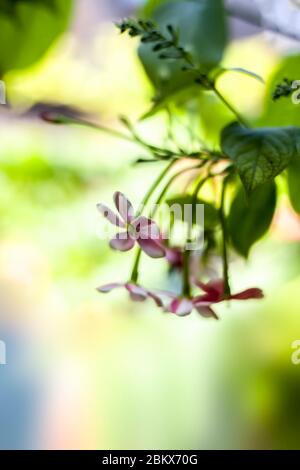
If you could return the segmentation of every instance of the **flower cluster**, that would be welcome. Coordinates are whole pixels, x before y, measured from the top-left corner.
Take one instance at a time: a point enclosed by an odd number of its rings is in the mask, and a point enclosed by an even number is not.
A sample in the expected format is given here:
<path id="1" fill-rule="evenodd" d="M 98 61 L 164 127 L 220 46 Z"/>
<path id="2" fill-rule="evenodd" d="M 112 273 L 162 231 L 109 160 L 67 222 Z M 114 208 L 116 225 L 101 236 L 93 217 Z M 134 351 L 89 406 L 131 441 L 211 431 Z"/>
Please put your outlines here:
<path id="1" fill-rule="evenodd" d="M 173 313 L 178 316 L 187 316 L 195 309 L 202 317 L 219 319 L 212 307 L 224 301 L 235 300 L 262 299 L 263 295 L 261 289 L 251 288 L 236 294 L 227 293 L 224 280 L 218 279 L 205 283 L 196 279 L 192 280 L 189 271 L 190 265 L 185 266 L 185 257 L 187 252 L 178 247 L 171 247 L 165 239 L 155 221 L 142 215 L 136 214 L 130 201 L 121 192 L 116 192 L 113 198 L 118 214 L 103 204 L 98 204 L 97 207 L 100 212 L 109 222 L 123 230 L 115 235 L 110 244 L 112 249 L 125 252 L 132 249 L 136 243 L 139 248 L 139 255 L 142 251 L 152 258 L 166 258 L 171 268 L 175 268 L 183 272 L 189 289 L 184 288 L 181 296 L 171 292 L 162 290 L 145 288 L 138 284 L 137 280 L 138 274 L 136 265 L 141 257 L 137 257 L 134 269 L 130 281 L 123 283 L 115 282 L 98 287 L 98 291 L 102 293 L 108 293 L 117 288 L 125 288 L 133 301 L 141 302 L 150 299 L 165 312 Z M 191 287 L 199 288 L 203 293 L 196 295 L 191 295 Z"/>
<path id="2" fill-rule="evenodd" d="M 216 14 L 214 2 L 203 0 L 203 8 L 189 2 L 170 2 L 154 11 L 151 19 L 126 19 L 117 24 L 121 34 L 126 33 L 140 41 L 139 58 L 155 90 L 151 108 L 144 116 L 149 118 L 160 112 L 162 116 L 160 138 L 153 142 L 145 138 L 140 127 L 125 116 L 119 118 L 124 130 L 111 129 L 100 123 L 90 122 L 87 117 L 74 112 L 63 115 L 53 112 L 43 112 L 43 119 L 54 124 L 76 124 L 85 126 L 138 146 L 142 152 L 135 161 L 136 165 L 166 164 L 161 172 L 145 193 L 141 204 L 142 210 L 135 211 L 130 201 L 120 191 L 114 194 L 115 211 L 100 203 L 97 207 L 103 217 L 118 229 L 108 245 L 114 250 L 126 252 L 136 248 L 131 274 L 124 283 L 114 282 L 98 288 L 99 292 L 106 293 L 123 286 L 134 301 L 152 300 L 163 311 L 180 316 L 189 315 L 193 310 L 205 317 L 218 318 L 214 308 L 218 303 L 239 300 L 260 299 L 264 296 L 259 288 L 251 288 L 233 295 L 230 283 L 231 254 L 247 258 L 252 248 L 270 229 L 277 204 L 276 177 L 287 169 L 290 202 L 299 213 L 297 167 L 296 161 L 300 155 L 300 128 L 288 126 L 252 128 L 250 123 L 232 104 L 219 88 L 218 79 L 225 73 L 241 73 L 262 82 L 262 78 L 253 72 L 240 67 L 224 68 L 221 61 L 226 44 L 226 18 Z M 173 279 L 180 280 L 179 294 L 158 289 L 154 290 L 142 287 L 139 280 L 142 255 L 166 260 Z M 215 148 L 211 146 L 215 138 L 206 140 L 210 133 L 210 116 L 205 116 L 208 106 L 203 106 L 195 91 L 195 84 L 200 85 L 204 96 L 207 91 L 234 116 L 235 122 L 225 121 Z M 165 219 L 160 229 L 154 218 L 164 202 L 172 215 L 169 221 L 171 240 L 165 236 Z M 275 88 L 273 100 L 290 95 L 293 88 L 292 80 L 285 79 Z M 168 199 L 168 193 L 175 180 L 187 174 L 182 190 Z M 181 230 L 179 242 L 173 232 Z M 173 202 L 180 210 L 172 212 Z M 144 213 L 151 202 L 152 211 Z M 198 215 L 199 203 L 204 217 Z"/>

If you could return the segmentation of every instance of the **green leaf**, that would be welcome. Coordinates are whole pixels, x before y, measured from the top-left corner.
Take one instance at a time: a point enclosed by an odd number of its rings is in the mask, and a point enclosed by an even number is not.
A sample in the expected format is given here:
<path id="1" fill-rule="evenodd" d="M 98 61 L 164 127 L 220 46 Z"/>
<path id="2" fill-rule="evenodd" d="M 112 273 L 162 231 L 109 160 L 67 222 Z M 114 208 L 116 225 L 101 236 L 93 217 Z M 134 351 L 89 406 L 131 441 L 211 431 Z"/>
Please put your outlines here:
<path id="1" fill-rule="evenodd" d="M 182 210 L 182 220 L 185 214 L 184 210 L 184 206 L 192 206 L 193 216 L 193 223 L 195 220 L 197 213 L 196 209 L 196 205 L 204 205 L 204 226 L 205 230 L 214 229 L 219 223 L 219 215 L 217 209 L 213 205 L 198 198 L 195 200 L 193 196 L 189 194 L 185 195 L 181 195 L 175 196 L 167 200 L 166 203 L 171 207 L 174 205 L 179 205 Z"/>
<path id="2" fill-rule="evenodd" d="M 261 128 L 251 129 L 245 128 L 237 123 L 233 123 L 223 129 L 221 136 L 221 144 L 223 152 L 234 162 L 241 179 L 247 191 L 250 192 L 260 185 L 271 180 L 283 171 L 288 165 L 294 155 L 299 153 L 298 147 L 300 140 L 300 129 L 293 127 Z"/>
<path id="3" fill-rule="evenodd" d="M 228 232 L 233 246 L 238 253 L 245 257 L 248 257 L 249 252 L 254 243 L 260 239 L 268 230 L 272 221 L 276 204 L 276 186 L 273 180 L 258 187 L 248 198 L 243 187 L 239 189 L 233 200 L 228 218 Z"/>
<path id="4" fill-rule="evenodd" d="M 288 185 L 290 200 L 292 206 L 296 212 L 300 214 L 300 158 L 298 157 L 293 159 L 288 168 L 287 175 L 288 173 Z"/>
<path id="5" fill-rule="evenodd" d="M 27 1 L 15 0 L 2 0 L 0 7 L 0 42 L 2 45 L 0 52 L 0 76 L 12 69 L 18 69 L 28 67 L 39 59 L 46 51 L 57 37 L 66 29 L 72 8 L 73 0 L 39 0 L 35 1 L 31 0 Z"/>
<path id="6" fill-rule="evenodd" d="M 221 60 L 227 40 L 227 34 L 223 4 L 222 0 L 211 0 L 193 1 L 164 2 L 153 14 L 153 18 L 162 33 L 168 35 L 167 25 L 171 24 L 179 32 L 179 45 L 189 52 L 195 64 L 202 73 L 206 73 L 216 66 Z M 182 60 L 160 59 L 158 53 L 154 52 L 151 44 L 142 44 L 139 49 L 139 55 L 145 70 L 156 90 L 156 102 L 160 102 L 180 90 L 193 86 L 195 81 L 195 72 L 183 71 L 182 67 L 186 65 Z"/>

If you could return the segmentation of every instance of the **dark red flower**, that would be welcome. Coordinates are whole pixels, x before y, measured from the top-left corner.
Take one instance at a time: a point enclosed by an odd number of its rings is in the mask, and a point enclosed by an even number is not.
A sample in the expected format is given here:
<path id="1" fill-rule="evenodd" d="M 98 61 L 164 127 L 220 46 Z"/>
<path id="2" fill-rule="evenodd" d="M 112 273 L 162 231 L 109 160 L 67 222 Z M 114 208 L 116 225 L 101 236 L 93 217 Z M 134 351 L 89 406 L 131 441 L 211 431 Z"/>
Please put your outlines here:
<path id="1" fill-rule="evenodd" d="M 225 300 L 239 300 L 260 299 L 264 297 L 262 290 L 258 288 L 250 288 L 243 291 L 239 293 L 230 295 L 229 297 L 225 297 L 224 292 L 224 280 L 220 279 L 210 281 L 206 284 L 199 281 L 194 281 L 195 285 L 203 290 L 206 293 L 197 297 L 196 296 L 197 301 L 202 302 L 215 303 L 219 303 Z"/>
<path id="2" fill-rule="evenodd" d="M 179 296 L 179 297 L 171 293 L 165 293 L 165 295 L 172 298 L 171 303 L 166 307 L 166 311 L 181 316 L 189 315 L 192 311 L 194 309 L 203 316 L 218 319 L 218 317 L 212 308 L 212 305 L 228 300 L 237 300 L 260 299 L 264 297 L 262 290 L 258 288 L 251 288 L 230 296 L 226 297 L 224 293 L 224 281 L 221 279 L 217 279 L 209 282 L 206 284 L 199 281 L 194 282 L 197 287 L 201 288 L 205 292 L 203 294 L 189 298 Z"/>

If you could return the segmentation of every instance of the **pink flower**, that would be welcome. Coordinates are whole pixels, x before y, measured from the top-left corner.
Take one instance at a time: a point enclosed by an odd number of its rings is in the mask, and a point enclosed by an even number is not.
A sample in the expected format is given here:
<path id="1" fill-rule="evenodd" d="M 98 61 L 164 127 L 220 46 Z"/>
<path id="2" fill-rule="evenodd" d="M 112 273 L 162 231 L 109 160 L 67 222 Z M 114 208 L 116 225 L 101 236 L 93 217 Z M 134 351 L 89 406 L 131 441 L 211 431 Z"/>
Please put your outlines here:
<path id="1" fill-rule="evenodd" d="M 143 216 L 135 216 L 133 207 L 129 200 L 120 192 L 115 192 L 114 197 L 114 202 L 119 214 L 112 211 L 106 206 L 102 204 L 98 204 L 97 207 L 100 212 L 105 218 L 118 227 L 125 229 L 123 232 L 117 233 L 115 237 L 110 241 L 111 248 L 121 251 L 127 251 L 133 248 L 136 242 L 139 244 L 140 248 L 152 258 L 159 258 L 165 256 L 165 250 L 160 242 L 160 232 L 156 223 L 152 220 Z"/>
<path id="2" fill-rule="evenodd" d="M 260 299 L 264 297 L 262 290 L 257 288 L 251 288 L 225 298 L 224 291 L 224 282 L 221 278 L 210 282 L 206 284 L 199 281 L 194 282 L 196 286 L 202 289 L 205 293 L 191 298 L 179 297 L 173 294 L 167 293 L 165 294 L 173 299 L 166 310 L 179 316 L 184 316 L 189 315 L 192 311 L 194 309 L 204 317 L 212 317 L 218 320 L 218 317 L 211 307 L 214 304 L 227 300 L 237 300 Z"/>
<path id="3" fill-rule="evenodd" d="M 124 287 L 129 293 L 131 300 L 136 301 L 140 301 L 138 302 L 144 301 L 148 298 L 151 298 L 155 302 L 157 306 L 161 307 L 163 305 L 161 300 L 155 292 L 138 285 L 132 282 L 125 283 L 111 283 L 97 288 L 98 291 L 102 293 L 108 293 L 117 288 Z"/>
<path id="4" fill-rule="evenodd" d="M 208 318 L 209 317 L 213 318 L 218 319 L 218 317 L 215 313 L 210 307 L 209 305 L 203 304 L 197 301 L 197 297 L 188 298 L 182 297 L 174 297 L 170 304 L 166 309 L 167 312 L 173 313 L 179 316 L 184 316 L 189 315 L 192 311 L 194 309 L 203 316 Z"/>

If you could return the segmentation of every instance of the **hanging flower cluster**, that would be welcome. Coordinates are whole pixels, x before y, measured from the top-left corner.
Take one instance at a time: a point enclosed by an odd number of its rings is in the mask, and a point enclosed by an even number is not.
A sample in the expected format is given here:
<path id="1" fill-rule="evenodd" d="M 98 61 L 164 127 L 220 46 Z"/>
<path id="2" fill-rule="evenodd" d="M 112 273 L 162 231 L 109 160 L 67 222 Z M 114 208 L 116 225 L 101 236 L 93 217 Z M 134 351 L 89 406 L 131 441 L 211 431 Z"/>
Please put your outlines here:
<path id="1" fill-rule="evenodd" d="M 125 282 L 116 281 L 98 288 L 99 293 L 107 293 L 118 288 L 125 288 L 132 300 L 140 302 L 150 298 L 160 310 L 179 316 L 189 315 L 193 310 L 203 316 L 217 319 L 216 306 L 223 302 L 263 298 L 263 291 L 258 288 L 250 288 L 238 293 L 232 292 L 230 271 L 232 258 L 239 256 L 247 258 L 252 248 L 270 229 L 277 206 L 277 177 L 286 178 L 287 196 L 295 212 L 300 214 L 299 193 L 300 167 L 300 128 L 295 126 L 272 126 L 266 121 L 266 127 L 257 127 L 264 119 L 251 123 L 234 108 L 229 97 L 224 96 L 219 86 L 219 78 L 226 73 L 243 74 L 262 83 L 263 79 L 254 72 L 239 67 L 225 68 L 221 61 L 228 42 L 227 17 L 222 0 L 203 0 L 199 2 L 184 1 L 149 1 L 145 2 L 143 19 L 125 19 L 117 25 L 121 33 L 139 40 L 139 59 L 154 89 L 152 107 L 142 118 L 151 118 L 160 113 L 160 141 L 148 142 L 141 133 L 139 127 L 122 116 L 121 122 L 125 129 L 121 131 L 90 122 L 78 113 L 67 116 L 44 112 L 43 117 L 47 122 L 59 124 L 76 124 L 83 125 L 135 144 L 143 154 L 134 162 L 138 165 L 164 165 L 163 169 L 146 192 L 141 202 L 141 210 L 135 211 L 129 200 L 119 191 L 114 194 L 115 212 L 100 202 L 98 209 L 104 218 L 118 229 L 109 243 L 111 249 L 123 252 L 136 249 L 131 272 Z M 180 276 L 180 292 L 170 292 L 159 286 L 155 289 L 149 289 L 140 285 L 140 266 L 143 254 L 152 258 L 164 260 L 173 276 Z M 157 210 L 162 204 L 191 208 L 190 218 L 174 216 L 170 223 L 171 227 L 167 232 L 163 223 L 158 223 Z M 275 90 L 273 100 L 289 96 L 293 87 L 290 80 L 286 79 Z M 180 243 L 174 241 L 172 230 L 182 223 L 187 229 Z M 187 174 L 179 194 L 173 193 L 173 182 Z M 197 214 L 199 206 L 203 207 L 204 219 L 199 221 Z M 195 244 L 202 233 L 202 246 Z M 225 107 L 229 119 L 225 123 Z M 280 185 L 282 193 L 285 185 Z M 213 259 L 218 261 L 212 266 Z"/>
<path id="2" fill-rule="evenodd" d="M 194 310 L 204 317 L 219 318 L 211 306 L 227 300 L 238 300 L 259 299 L 263 297 L 262 291 L 257 288 L 251 288 L 236 294 L 226 293 L 225 280 L 219 279 L 212 280 L 207 283 L 191 279 L 190 268 L 190 254 L 188 249 L 183 250 L 178 247 L 170 247 L 162 235 L 156 222 L 152 219 L 135 213 L 131 203 L 122 192 L 116 192 L 113 197 L 118 214 L 101 203 L 96 206 L 100 212 L 109 222 L 122 229 L 110 242 L 110 247 L 115 250 L 122 251 L 127 251 L 133 248 L 136 243 L 139 248 L 130 280 L 124 283 L 115 282 L 101 286 L 97 290 L 102 293 L 108 293 L 117 288 L 125 288 L 129 294 L 131 300 L 139 302 L 151 299 L 164 311 L 181 316 L 189 315 Z M 146 288 L 138 284 L 138 267 L 140 260 L 140 255 L 142 251 L 147 255 L 153 258 L 165 258 L 171 267 L 181 270 L 183 275 L 183 287 L 181 295 L 166 291 Z M 203 291 L 200 295 L 192 295 L 191 291 L 194 286 Z"/>

